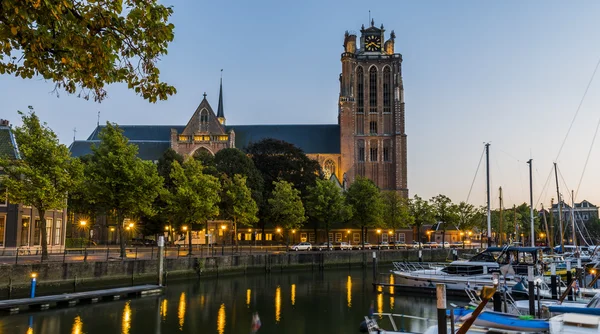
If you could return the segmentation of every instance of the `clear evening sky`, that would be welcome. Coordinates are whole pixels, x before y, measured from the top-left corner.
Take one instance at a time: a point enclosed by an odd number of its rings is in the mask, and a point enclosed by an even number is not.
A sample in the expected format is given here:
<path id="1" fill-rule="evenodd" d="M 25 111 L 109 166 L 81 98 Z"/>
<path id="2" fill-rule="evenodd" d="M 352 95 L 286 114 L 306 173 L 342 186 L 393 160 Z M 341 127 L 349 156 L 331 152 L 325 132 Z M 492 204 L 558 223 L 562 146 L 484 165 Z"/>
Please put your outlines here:
<path id="1" fill-rule="evenodd" d="M 84 139 L 94 130 L 99 110 L 101 123 L 109 121 L 121 124 L 186 124 L 205 92 L 216 110 L 220 69 L 224 69 L 224 105 L 228 124 L 336 123 L 343 36 L 345 30 L 359 31 L 361 24 L 368 24 L 369 9 L 377 26 L 384 24 L 387 37 L 392 28 L 396 33 L 396 52 L 402 53 L 405 90 L 408 143 L 409 194 L 429 198 L 442 192 L 456 202 L 466 200 L 485 142 L 491 142 L 491 165 L 493 206 L 498 207 L 497 188 L 503 186 L 506 207 L 529 201 L 528 158 L 534 158 L 534 204 L 549 206 L 551 197 L 557 198 L 553 175 L 547 184 L 554 160 L 558 162 L 562 176 L 561 189 L 564 195 L 578 189 L 577 201 L 587 199 L 600 206 L 600 143 L 595 144 L 579 190 L 579 183 L 600 115 L 600 72 L 592 83 L 560 156 L 558 152 L 600 56 L 600 2 L 596 1 L 322 1 L 180 1 L 170 1 L 174 8 L 175 40 L 160 64 L 164 80 L 176 86 L 178 93 L 167 101 L 150 104 L 121 85 L 108 87 L 108 100 L 99 104 L 62 93 L 58 99 L 52 92 L 53 84 L 39 79 L 29 80 L 0 76 L 1 117 L 20 125 L 16 111 L 31 105 L 68 146 L 72 141 L 75 127 L 77 139 Z M 485 171 L 483 161 L 469 201 L 478 205 L 485 203 Z"/>

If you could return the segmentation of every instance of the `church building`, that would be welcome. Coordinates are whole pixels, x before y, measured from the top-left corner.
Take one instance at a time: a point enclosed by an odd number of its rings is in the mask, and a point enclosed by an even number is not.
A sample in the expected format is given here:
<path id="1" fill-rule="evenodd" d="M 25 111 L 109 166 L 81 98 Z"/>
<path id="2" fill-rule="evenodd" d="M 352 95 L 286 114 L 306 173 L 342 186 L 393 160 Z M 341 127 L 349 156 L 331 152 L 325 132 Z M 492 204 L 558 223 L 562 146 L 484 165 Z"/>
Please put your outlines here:
<path id="1" fill-rule="evenodd" d="M 355 33 L 345 32 L 341 62 L 338 124 L 298 125 L 228 125 L 226 121 L 222 80 L 216 113 L 208 101 L 206 93 L 186 125 L 119 125 L 130 142 L 138 146 L 138 156 L 145 160 L 158 161 L 168 147 L 187 157 L 204 151 L 214 154 L 223 148 L 238 148 L 243 150 L 250 144 L 266 138 L 274 138 L 291 143 L 303 150 L 309 157 L 318 161 L 327 177 L 334 177 L 347 186 L 359 175 L 372 179 L 380 189 L 399 191 L 403 196 L 408 197 L 407 178 L 407 137 L 405 131 L 405 109 L 402 76 L 402 56 L 394 51 L 395 35 L 392 30 L 386 41 L 384 26 L 377 28 L 372 20 L 370 26 L 361 28 L 360 44 Z M 104 126 L 99 125 L 87 139 L 73 142 L 70 148 L 74 157 L 91 153 L 91 146 L 99 142 L 99 133 Z"/>

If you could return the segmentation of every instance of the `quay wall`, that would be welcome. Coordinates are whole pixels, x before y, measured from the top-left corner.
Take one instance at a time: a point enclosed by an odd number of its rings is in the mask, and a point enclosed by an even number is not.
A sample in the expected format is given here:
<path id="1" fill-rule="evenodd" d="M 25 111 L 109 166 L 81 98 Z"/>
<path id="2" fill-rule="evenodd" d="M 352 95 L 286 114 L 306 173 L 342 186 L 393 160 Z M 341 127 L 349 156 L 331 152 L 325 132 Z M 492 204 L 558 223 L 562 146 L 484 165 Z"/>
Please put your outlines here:
<path id="1" fill-rule="evenodd" d="M 37 273 L 37 295 L 132 285 L 157 282 L 158 272 L 158 260 L 140 259 L 136 260 L 128 259 L 124 260 L 67 262 L 28 263 L 8 265 L 0 265 L 0 299 L 18 298 L 28 296 L 32 273 Z M 376 251 L 320 252 L 288 252 L 261 254 L 247 254 L 210 257 L 185 257 L 164 259 L 165 283 L 177 279 L 210 277 L 225 275 L 293 270 L 321 270 L 329 268 L 355 268 L 372 266 L 374 252 L 380 265 L 397 261 L 418 262 L 418 252 L 414 250 L 392 250 Z M 453 255 L 451 250 L 422 250 L 423 262 L 443 262 L 453 260 Z M 474 250 L 457 250 L 458 254 L 473 253 Z"/>

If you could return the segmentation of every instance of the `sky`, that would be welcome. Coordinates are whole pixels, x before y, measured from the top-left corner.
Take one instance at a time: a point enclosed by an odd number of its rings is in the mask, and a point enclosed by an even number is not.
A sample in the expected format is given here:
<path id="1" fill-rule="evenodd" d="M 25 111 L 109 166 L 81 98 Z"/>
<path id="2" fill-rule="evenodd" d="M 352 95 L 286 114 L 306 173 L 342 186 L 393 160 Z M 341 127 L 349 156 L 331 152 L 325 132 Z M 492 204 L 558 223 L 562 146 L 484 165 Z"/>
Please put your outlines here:
<path id="1" fill-rule="evenodd" d="M 62 93 L 58 97 L 52 92 L 54 84 L 38 78 L 25 80 L 4 75 L 0 77 L 1 118 L 20 124 L 17 110 L 25 111 L 30 104 L 59 136 L 62 143 L 69 145 L 74 137 L 85 140 L 95 128 L 99 110 L 101 123 L 185 125 L 206 92 L 213 109 L 217 106 L 220 72 L 223 68 L 224 106 L 228 124 L 336 124 L 343 37 L 346 30 L 358 32 L 362 24 L 368 25 L 370 11 L 376 25 L 385 25 L 386 37 L 392 29 L 397 34 L 395 50 L 403 55 L 403 74 L 406 108 L 406 132 L 408 136 L 408 184 L 410 194 L 428 199 L 438 194 L 446 194 L 455 202 L 466 201 L 479 206 L 485 204 L 485 158 L 479 164 L 485 143 L 489 141 L 492 207 L 498 207 L 498 188 L 502 186 L 505 207 L 529 201 L 529 173 L 527 161 L 533 159 L 533 183 L 534 207 L 549 206 L 551 198 L 557 198 L 552 162 L 558 163 L 561 193 L 569 199 L 573 189 L 576 202 L 586 199 L 600 206 L 600 144 L 592 145 L 600 117 L 600 73 L 592 77 L 600 58 L 600 1 L 354 1 L 232 1 L 162 1 L 174 9 L 175 38 L 159 65 L 164 80 L 177 88 L 178 93 L 166 101 L 150 104 L 123 85 L 109 85 L 107 99 L 99 104 Z"/>

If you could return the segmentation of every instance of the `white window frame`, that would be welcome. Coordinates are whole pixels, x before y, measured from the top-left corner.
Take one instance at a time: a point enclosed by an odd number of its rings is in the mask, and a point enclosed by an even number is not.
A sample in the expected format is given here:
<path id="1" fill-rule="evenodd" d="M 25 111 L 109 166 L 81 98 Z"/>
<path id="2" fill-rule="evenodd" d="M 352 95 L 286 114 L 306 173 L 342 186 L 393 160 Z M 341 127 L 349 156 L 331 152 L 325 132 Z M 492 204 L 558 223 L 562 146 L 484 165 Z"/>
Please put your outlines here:
<path id="1" fill-rule="evenodd" d="M 54 225 L 55 223 L 54 230 L 54 245 L 62 245 L 62 235 L 63 231 L 62 220 L 63 219 L 59 218 L 55 220 Z"/>
<path id="2" fill-rule="evenodd" d="M 314 244 L 315 242 L 315 233 L 312 233 L 312 232 L 308 234 L 309 238 L 308 241 L 309 239 L 309 243 Z"/>
<path id="3" fill-rule="evenodd" d="M 5 243 L 6 227 L 7 215 L 0 215 L 0 221 L 2 221 L 4 226 L 3 227 L 3 232 L 1 236 L 0 234 L 2 245 L 1 243 L 0 247 L 5 247 Z"/>
<path id="4" fill-rule="evenodd" d="M 397 236 L 397 240 L 398 242 L 403 244 L 406 243 L 406 234 L 404 233 L 398 233 Z"/>
<path id="5" fill-rule="evenodd" d="M 353 233 L 353 243 L 356 244 L 360 243 L 361 242 L 360 237 L 360 233 Z"/>
<path id="6" fill-rule="evenodd" d="M 47 235 L 46 237 L 47 245 L 51 245 L 53 228 L 53 218 L 46 218 L 46 231 Z"/>
<path id="7" fill-rule="evenodd" d="M 335 242 L 341 242 L 342 240 L 342 233 L 336 232 L 335 235 Z"/>

